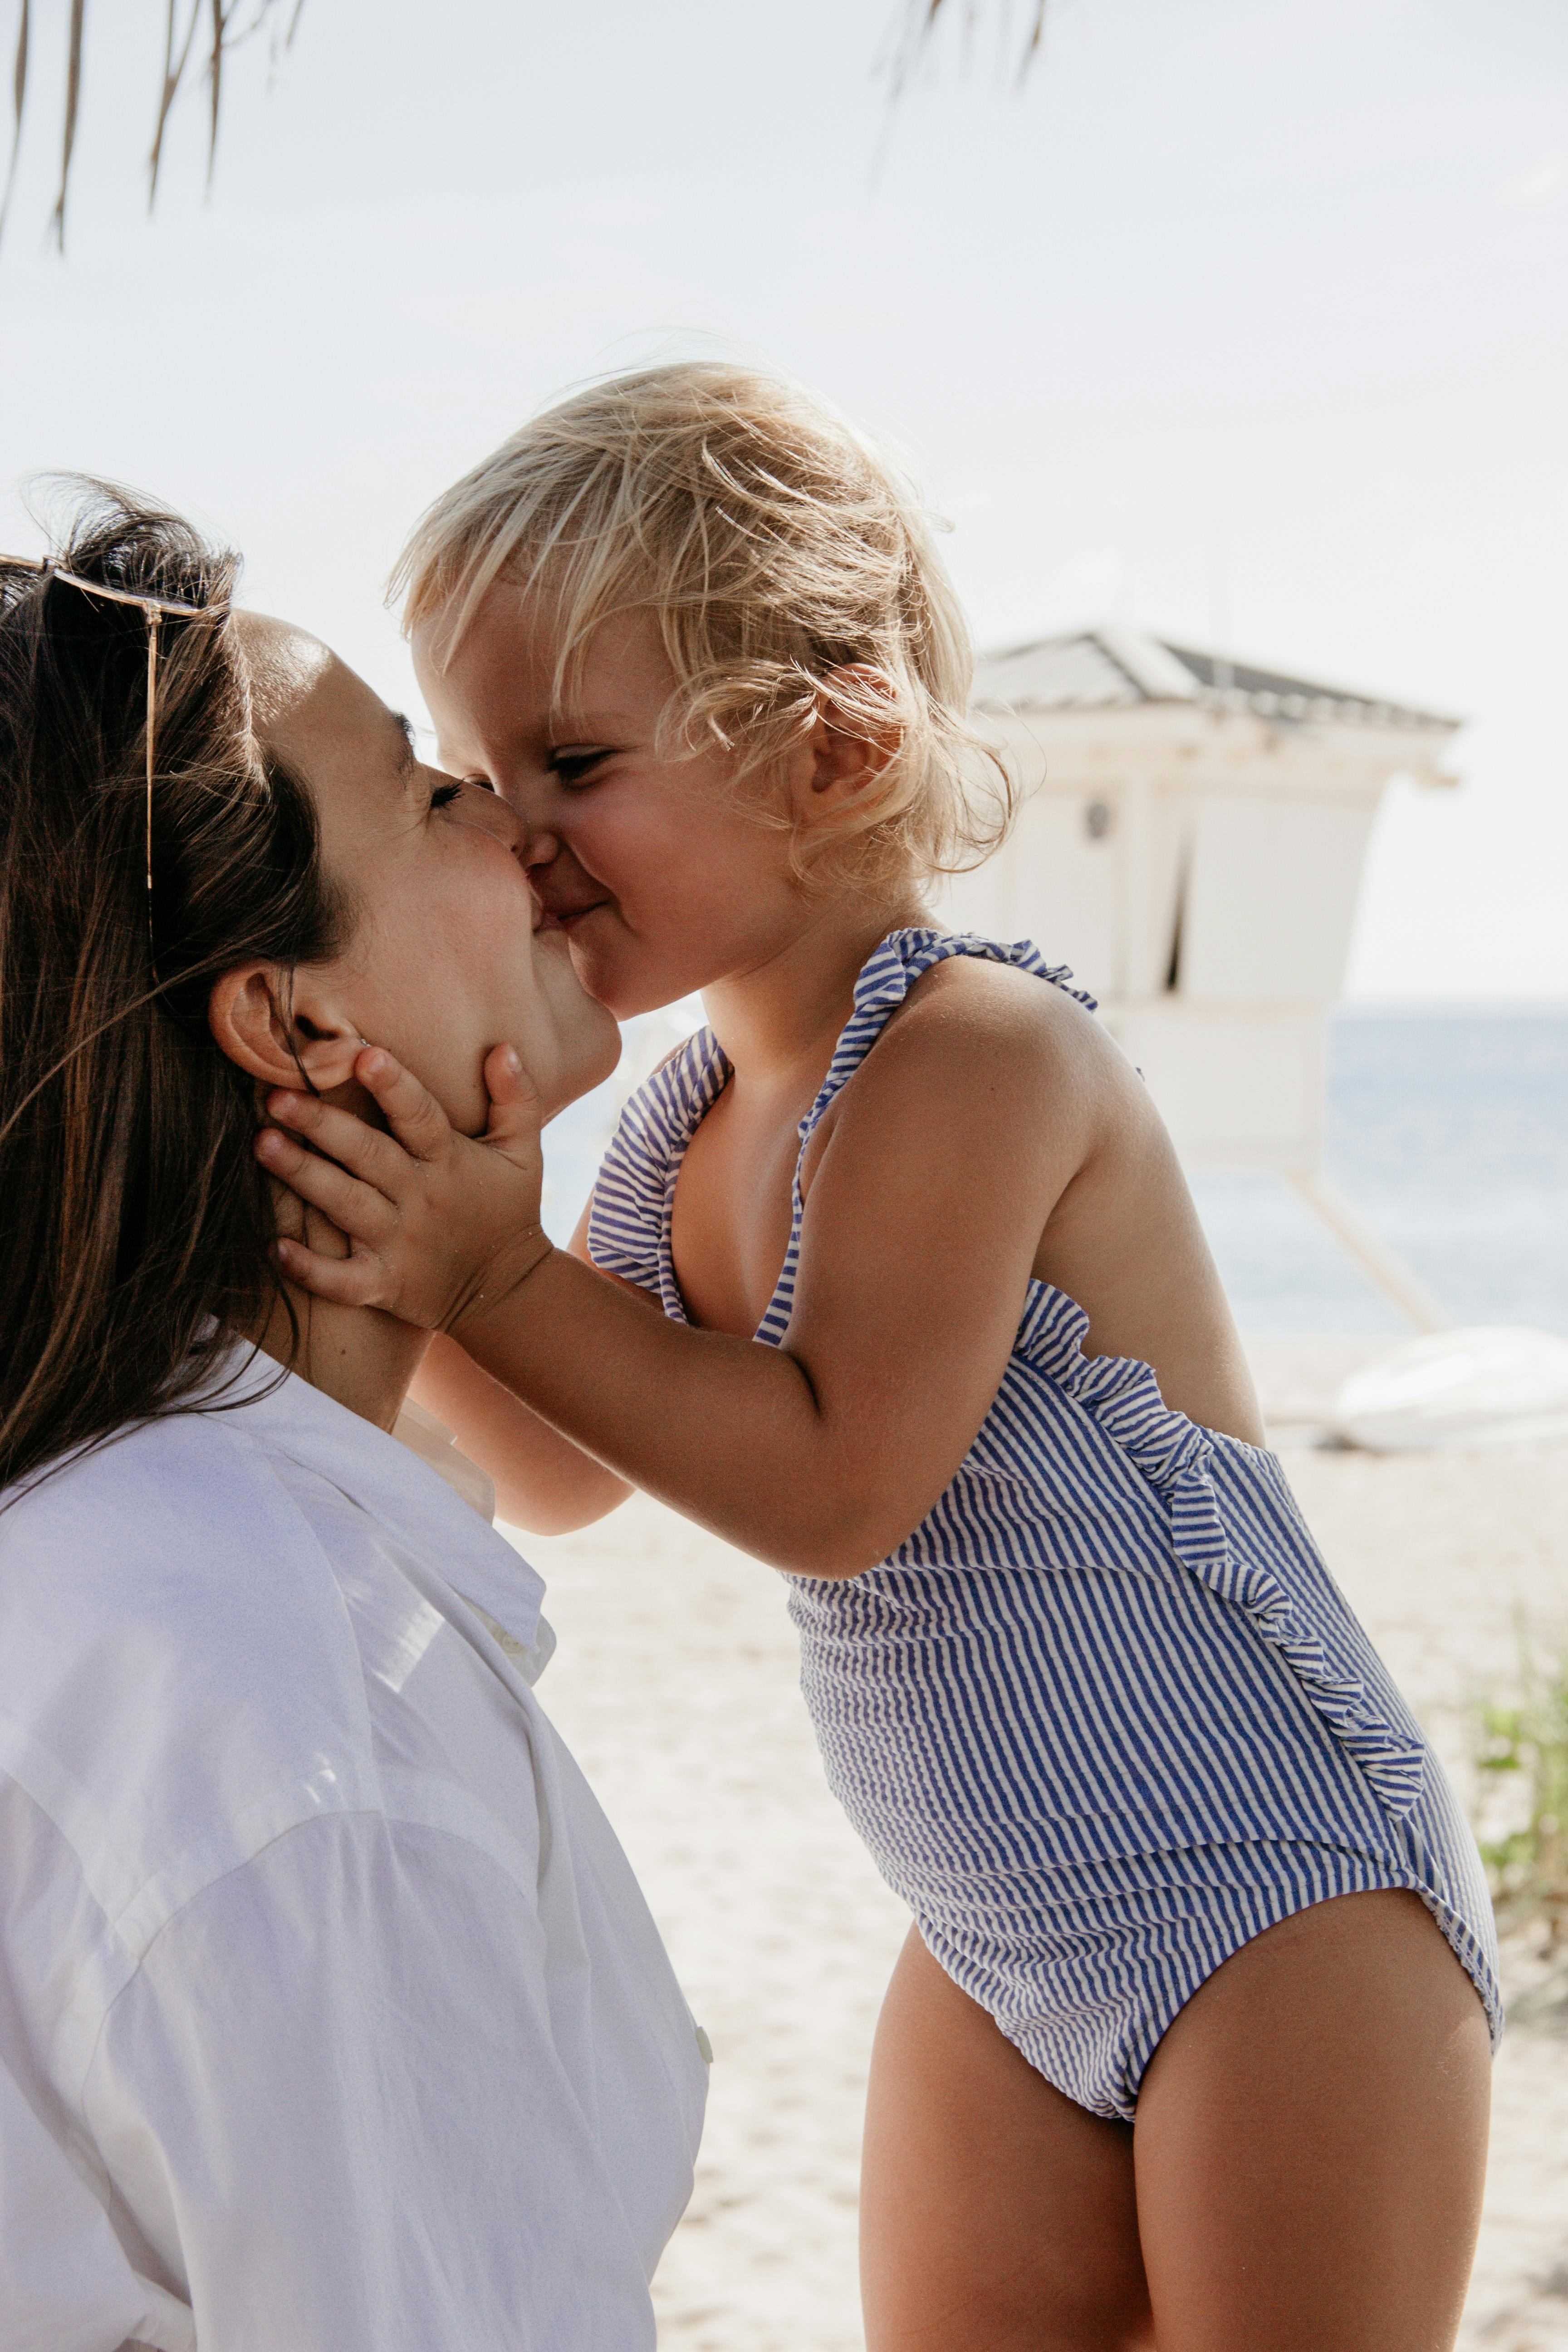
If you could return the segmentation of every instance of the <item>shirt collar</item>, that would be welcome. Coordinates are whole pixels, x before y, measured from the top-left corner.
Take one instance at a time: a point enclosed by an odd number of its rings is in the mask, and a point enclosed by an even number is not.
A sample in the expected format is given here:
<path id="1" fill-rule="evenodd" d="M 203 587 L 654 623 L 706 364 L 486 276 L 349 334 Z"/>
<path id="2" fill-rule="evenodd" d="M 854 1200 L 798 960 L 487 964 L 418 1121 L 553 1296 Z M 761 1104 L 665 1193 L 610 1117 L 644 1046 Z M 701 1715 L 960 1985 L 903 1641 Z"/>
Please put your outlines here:
<path id="1" fill-rule="evenodd" d="M 541 1670 L 553 1643 L 539 1615 L 545 1588 L 540 1574 L 430 1465 L 391 1434 L 346 1408 L 257 1349 L 237 1345 L 202 1395 L 214 1398 L 222 1419 L 262 1445 L 324 1479 L 384 1528 L 398 1548 L 414 1552 L 464 1600 L 495 1621 L 522 1651 L 538 1654 L 534 1672 Z"/>

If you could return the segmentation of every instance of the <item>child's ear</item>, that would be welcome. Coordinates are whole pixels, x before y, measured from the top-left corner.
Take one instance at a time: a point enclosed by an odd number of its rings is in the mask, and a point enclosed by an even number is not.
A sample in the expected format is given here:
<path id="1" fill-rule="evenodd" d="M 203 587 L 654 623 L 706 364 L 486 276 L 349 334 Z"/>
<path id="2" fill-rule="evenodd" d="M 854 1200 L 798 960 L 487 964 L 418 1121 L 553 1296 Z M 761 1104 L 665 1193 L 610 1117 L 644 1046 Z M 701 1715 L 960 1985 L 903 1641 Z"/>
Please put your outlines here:
<path id="1" fill-rule="evenodd" d="M 825 681 L 816 718 L 794 762 L 791 776 L 793 813 L 798 824 L 821 823 L 874 792 L 903 744 L 905 729 L 895 709 L 895 688 L 881 672 L 867 665 L 856 665 L 832 672 Z"/>
<path id="2" fill-rule="evenodd" d="M 228 1058 L 266 1086 L 299 1087 L 302 1074 L 320 1093 L 326 1094 L 348 1082 L 364 1042 L 355 1024 L 333 1001 L 330 990 L 316 985 L 308 972 L 289 973 L 275 964 L 251 962 L 225 974 L 211 990 L 207 1014 L 212 1035 Z"/>

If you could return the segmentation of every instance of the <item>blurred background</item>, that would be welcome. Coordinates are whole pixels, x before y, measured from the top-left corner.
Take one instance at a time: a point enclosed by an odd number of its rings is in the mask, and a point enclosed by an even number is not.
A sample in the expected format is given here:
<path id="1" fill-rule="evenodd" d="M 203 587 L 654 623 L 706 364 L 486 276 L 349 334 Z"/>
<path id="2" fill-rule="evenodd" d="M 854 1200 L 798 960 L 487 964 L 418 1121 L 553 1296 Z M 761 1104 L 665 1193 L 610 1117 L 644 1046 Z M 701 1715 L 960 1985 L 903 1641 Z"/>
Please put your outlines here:
<path id="1" fill-rule="evenodd" d="M 542 403 L 599 373 L 692 353 L 743 357 L 795 374 L 896 449 L 952 528 L 945 548 L 983 650 L 1047 649 L 983 677 L 1029 679 L 1016 740 L 1041 788 L 1035 861 L 975 886 L 1105 992 L 1175 1123 L 1292 1478 L 1334 1567 L 1436 1733 L 1482 1819 L 1510 1943 L 1515 2034 L 1499 2068 L 1497 2154 L 1466 2345 L 1523 2352 L 1568 2347 L 1568 1863 L 1553 1788 L 1568 1791 L 1568 1676 L 1552 1644 L 1568 1602 L 1568 1447 L 1562 1441 L 1375 1456 L 1324 1447 L 1337 1383 L 1419 1328 L 1503 1324 L 1568 1337 L 1568 8 L 1549 0 L 1050 0 L 1028 71 L 1034 0 L 944 0 L 928 35 L 891 0 L 592 0 L 553 10 L 501 0 L 201 0 L 195 50 L 164 129 L 156 212 L 147 212 L 147 161 L 163 85 L 167 0 L 30 0 L 26 108 L 0 256 L 0 546 L 37 549 L 31 478 L 84 468 L 155 493 L 244 550 L 248 600 L 318 629 L 393 702 L 423 716 L 382 582 L 420 507 Z M 773 1580 L 641 1502 L 586 1536 L 536 1543 L 563 1638 L 550 1702 L 628 1843 L 720 2057 L 699 2196 L 660 2276 L 664 2341 L 693 2352 L 853 2352 L 858 2105 L 879 1982 L 905 1925 L 821 1788 Z M 1230 1041 L 1294 1038 L 1295 1124 L 1248 1138 L 1244 1076 L 1219 1145 L 1159 1055 L 1248 923 L 1256 954 L 1232 996 Z M 550 1220 L 569 1229 L 622 1091 L 695 1006 L 630 1036 L 625 1073 L 551 1130 Z M 1312 863 L 1324 895 L 1277 982 L 1248 856 L 1267 893 Z M 1143 710 L 1151 727 L 1197 730 L 1205 800 L 1117 750 Z M 1355 804 L 1329 850 L 1238 814 L 1242 767 L 1264 801 Z M 204 44 L 226 22 L 215 169 Z M 1088 664 L 1131 684 L 1099 703 L 1068 684 Z M 1079 921 L 1103 850 L 1109 929 Z M 15 53 L 24 0 L 0 0 L 0 61 Z M 74 139 L 61 249 L 57 207 L 66 121 Z M 1107 781 L 1091 788 L 1072 765 L 1087 741 Z"/>

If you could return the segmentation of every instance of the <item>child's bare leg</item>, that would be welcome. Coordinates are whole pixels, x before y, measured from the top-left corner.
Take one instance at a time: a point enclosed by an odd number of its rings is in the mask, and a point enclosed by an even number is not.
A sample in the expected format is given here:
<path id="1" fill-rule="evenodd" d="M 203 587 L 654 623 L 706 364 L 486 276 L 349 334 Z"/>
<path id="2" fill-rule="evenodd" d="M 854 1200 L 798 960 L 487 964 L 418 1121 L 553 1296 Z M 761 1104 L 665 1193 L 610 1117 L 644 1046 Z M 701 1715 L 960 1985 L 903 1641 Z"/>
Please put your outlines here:
<path id="1" fill-rule="evenodd" d="M 862 2196 L 862 2266 L 868 2352 L 1139 2352 L 1152 2345 L 1151 2287 L 1162 2352 L 1447 2352 L 1456 2335 L 1479 2224 L 1489 2101 L 1489 2038 L 1475 1990 L 1416 1896 L 1387 1893 L 1340 1897 L 1297 1916 L 1249 1943 L 1201 1988 L 1167 2032 L 1142 2083 L 1136 2131 L 1093 2117 L 1048 2086 L 910 1936 L 889 1988 L 873 2053 Z"/>
<path id="2" fill-rule="evenodd" d="M 1479 2219 L 1489 2100 L 1489 2038 L 1477 1993 L 1426 1911 L 1413 1894 L 1377 1893 L 1338 1897 L 1289 1919 L 1242 1948 L 1205 1984 L 1167 2032 L 1142 2085 L 1135 2140 L 1140 2231 L 1163 2352 L 1447 2352 L 1457 2331 Z"/>
<path id="3" fill-rule="evenodd" d="M 861 2261 L 868 2352 L 1140 2352 L 1153 2343 L 1139 2245 L 1131 2126 L 1096 2117 L 1050 2087 L 1003 2035 L 987 2012 L 952 1984 L 912 1930 L 890 1981 L 875 2039 L 868 2106 L 861 2196 Z"/>

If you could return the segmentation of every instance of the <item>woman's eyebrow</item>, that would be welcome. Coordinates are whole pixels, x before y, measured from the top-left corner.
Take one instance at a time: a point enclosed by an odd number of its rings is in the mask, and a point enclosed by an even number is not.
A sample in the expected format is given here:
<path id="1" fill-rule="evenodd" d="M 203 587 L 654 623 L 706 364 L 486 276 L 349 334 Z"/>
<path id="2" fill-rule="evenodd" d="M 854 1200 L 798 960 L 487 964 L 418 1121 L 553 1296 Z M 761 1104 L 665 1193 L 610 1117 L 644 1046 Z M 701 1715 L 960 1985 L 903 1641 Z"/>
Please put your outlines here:
<path id="1" fill-rule="evenodd" d="M 414 728 L 408 717 L 401 712 L 389 712 L 389 718 L 402 739 L 397 763 L 400 773 L 406 775 L 412 772 L 418 764 L 416 751 Z"/>

